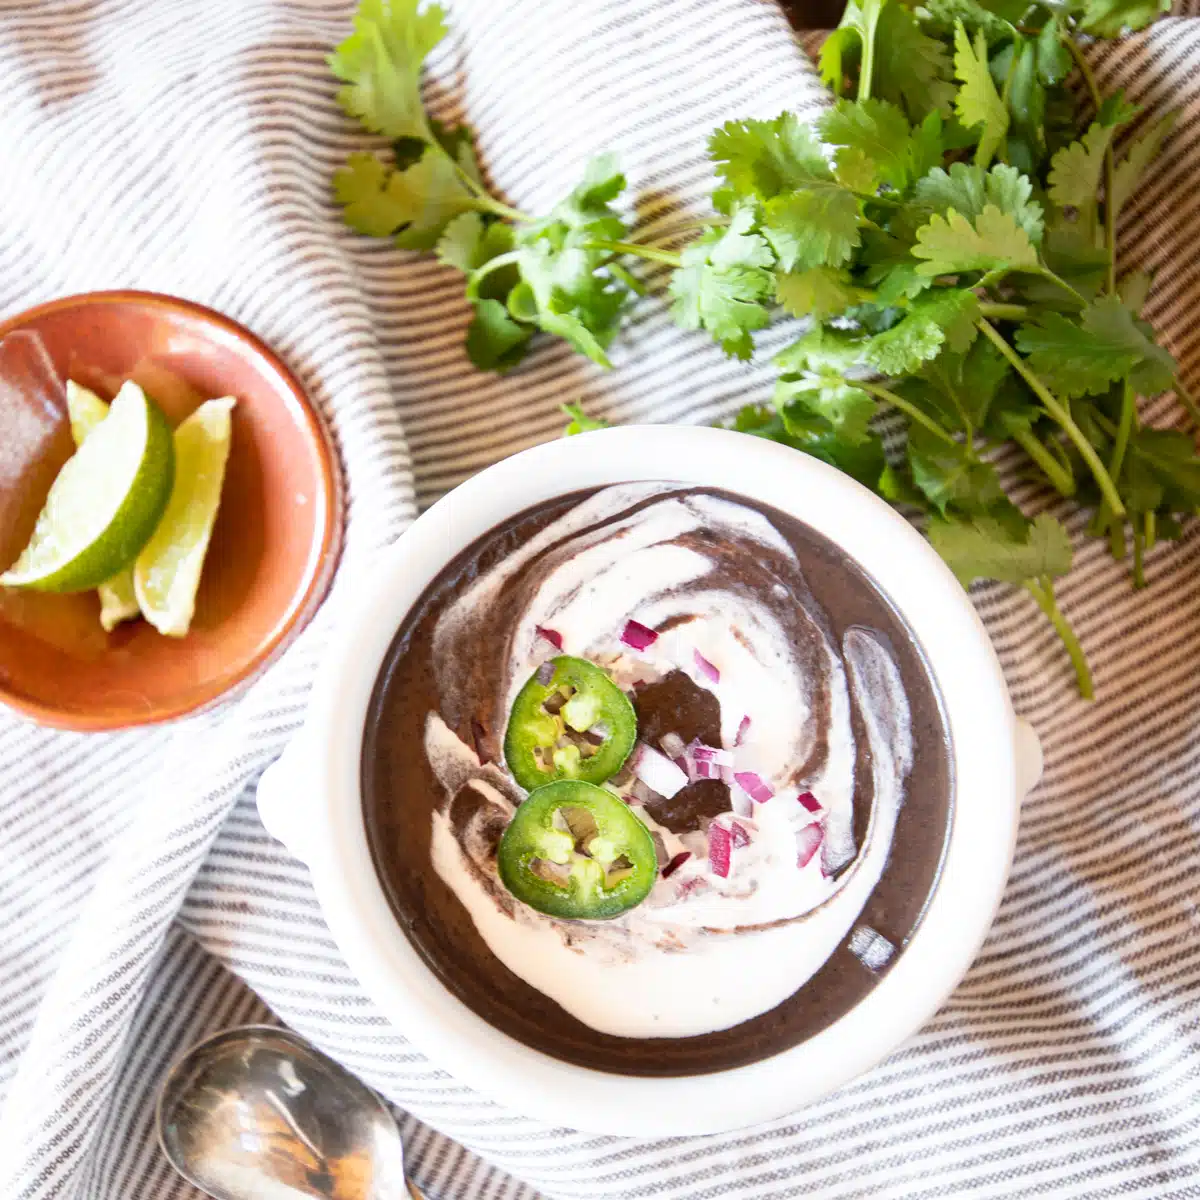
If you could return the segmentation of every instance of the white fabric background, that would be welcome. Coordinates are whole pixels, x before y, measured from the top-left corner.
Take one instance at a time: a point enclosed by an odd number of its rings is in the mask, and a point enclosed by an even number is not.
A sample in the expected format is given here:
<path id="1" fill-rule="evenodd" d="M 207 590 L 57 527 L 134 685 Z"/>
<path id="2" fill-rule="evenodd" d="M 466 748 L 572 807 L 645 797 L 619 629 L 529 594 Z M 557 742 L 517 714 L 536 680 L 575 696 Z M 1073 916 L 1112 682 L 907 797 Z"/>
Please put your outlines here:
<path id="1" fill-rule="evenodd" d="M 1200 955 L 1194 887 L 1200 807 L 1200 745 L 1192 695 L 1200 664 L 1197 534 L 1153 551 L 1148 591 L 1135 595 L 1098 544 L 1085 545 L 1061 596 L 1092 656 L 1101 703 L 1079 703 L 1058 646 L 1027 598 L 996 586 L 976 596 L 1002 657 L 1017 706 L 1042 732 L 1047 778 L 1026 806 L 1016 866 L 1001 915 L 973 971 L 930 1026 L 875 1071 L 800 1115 L 739 1135 L 651 1144 L 552 1130 L 491 1105 L 441 1074 L 385 1023 L 350 976 L 322 921 L 304 870 L 264 834 L 252 806 L 253 783 L 300 723 L 310 679 L 344 596 L 420 507 L 477 468 L 561 430 L 557 402 L 578 397 L 615 420 L 707 421 L 769 395 L 770 367 L 731 364 L 700 336 L 678 333 L 653 295 L 633 313 L 608 376 L 551 342 L 506 381 L 472 373 L 459 348 L 466 317 L 458 275 L 343 229 L 328 197 L 331 170 L 364 139 L 335 107 L 323 56 L 346 32 L 351 5 L 320 0 L 0 0 L 0 313 L 92 287 L 136 286 L 173 292 L 220 308 L 274 344 L 329 419 L 347 470 L 350 504 L 346 555 L 326 608 L 278 666 L 231 706 L 169 729 L 87 738 L 0 720 L 0 1197 L 192 1197 L 173 1181 L 149 1133 L 153 1088 L 170 1058 L 205 1032 L 273 1010 L 414 1115 L 403 1121 L 418 1180 L 435 1197 L 583 1198 L 1133 1196 L 1158 1199 L 1200 1195 Z M 552 203 L 595 149 L 620 152 L 643 218 L 667 230 L 672 211 L 704 204 L 706 133 L 724 118 L 813 109 L 821 92 L 777 9 L 767 0 L 454 0 L 452 38 L 438 55 L 431 86 L 440 115 L 471 120 L 496 187 L 526 209 Z M 1196 387 L 1198 340 L 1191 321 L 1200 197 L 1194 185 L 1199 104 L 1192 79 L 1200 43 L 1191 21 L 1172 21 L 1097 57 L 1101 80 L 1124 79 L 1145 104 L 1186 108 L 1168 151 L 1126 216 L 1125 249 L 1162 270 L 1151 314 Z M 1017 493 L 1035 509 L 1049 500 L 1026 486 Z M 763 336 L 764 352 L 787 340 L 780 327 Z"/>

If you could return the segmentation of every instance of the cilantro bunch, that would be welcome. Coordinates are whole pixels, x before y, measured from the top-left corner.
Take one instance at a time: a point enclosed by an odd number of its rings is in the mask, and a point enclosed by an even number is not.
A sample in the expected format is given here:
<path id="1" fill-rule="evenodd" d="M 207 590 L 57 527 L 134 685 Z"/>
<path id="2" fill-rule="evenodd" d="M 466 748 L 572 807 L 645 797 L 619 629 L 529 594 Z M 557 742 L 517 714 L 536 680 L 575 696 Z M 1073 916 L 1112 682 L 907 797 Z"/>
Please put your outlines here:
<path id="1" fill-rule="evenodd" d="M 743 409 L 733 427 L 790 444 L 837 466 L 915 517 L 964 585 L 985 577 L 1025 587 L 1061 636 L 1085 697 L 1093 688 L 1084 653 L 1057 603 L 1054 581 L 1071 569 L 1072 547 L 1064 527 L 1046 512 L 1030 521 L 1006 494 L 993 459 L 1017 455 L 1029 474 L 1092 513 L 1089 529 L 1121 559 L 1131 552 L 1133 586 L 1144 585 L 1144 552 L 1200 506 L 1200 462 L 1188 435 L 1141 426 L 1136 398 L 1171 391 L 1198 417 L 1172 360 L 1141 315 L 1151 280 L 1119 264 L 1116 230 L 1120 213 L 1171 128 L 1171 118 L 1149 123 L 1119 94 L 1102 97 L 1077 40 L 1143 26 L 1162 12 L 1162 0 L 931 0 L 917 8 L 897 0 L 853 0 L 821 53 L 821 74 L 833 94 L 831 108 L 810 125 L 787 112 L 770 121 L 731 121 L 713 133 L 708 148 L 720 181 L 701 233 L 680 251 L 639 240 L 613 206 L 625 183 L 610 159 L 594 159 L 580 185 L 545 217 L 517 212 L 486 190 L 467 129 L 445 130 L 426 116 L 419 95 L 420 64 L 445 31 L 441 11 L 412 0 L 362 0 L 354 33 L 331 58 L 345 108 L 392 142 L 392 161 L 355 154 L 334 182 L 352 226 L 435 254 L 464 273 L 473 315 L 466 349 L 477 366 L 505 371 L 518 361 L 536 329 L 560 336 L 600 364 L 637 283 L 626 266 L 637 257 L 669 265 L 673 317 L 683 328 L 706 330 L 731 356 L 751 358 L 755 333 L 781 314 L 805 319 L 804 334 L 779 356 L 774 404 Z M 574 409 L 572 430 L 594 424 Z"/>
<path id="2" fill-rule="evenodd" d="M 390 238 L 403 249 L 432 250 L 440 261 L 463 272 L 474 315 L 466 335 L 466 350 L 472 362 L 482 369 L 506 371 L 520 361 L 535 330 L 560 336 L 601 366 L 610 366 L 605 350 L 615 335 L 623 307 L 640 287 L 619 260 L 626 224 L 612 206 L 626 183 L 610 156 L 594 158 L 579 185 L 546 216 L 536 217 L 517 211 L 490 193 L 482 177 L 469 128 L 446 129 L 426 114 L 419 90 L 424 60 L 446 34 L 443 9 L 433 4 L 421 11 L 420 0 L 362 0 L 350 35 L 329 58 L 333 72 L 343 83 L 337 97 L 345 110 L 392 144 L 386 160 L 371 152 L 354 153 L 334 176 L 334 191 L 348 225 L 364 234 Z"/>

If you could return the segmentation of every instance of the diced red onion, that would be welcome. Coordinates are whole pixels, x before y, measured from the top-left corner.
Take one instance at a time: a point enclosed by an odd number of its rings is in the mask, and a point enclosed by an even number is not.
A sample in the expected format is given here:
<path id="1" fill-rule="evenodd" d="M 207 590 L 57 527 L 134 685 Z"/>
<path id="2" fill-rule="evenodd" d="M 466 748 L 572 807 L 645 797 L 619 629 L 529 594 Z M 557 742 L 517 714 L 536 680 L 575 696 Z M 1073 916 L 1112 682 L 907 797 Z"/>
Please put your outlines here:
<path id="1" fill-rule="evenodd" d="M 555 665 L 548 660 L 539 666 L 535 674 L 538 683 L 544 687 L 549 685 L 555 674 Z"/>
<path id="2" fill-rule="evenodd" d="M 732 847 L 737 848 L 749 845 L 751 840 L 750 835 L 746 828 L 738 822 L 733 821 L 730 828 Z"/>
<path id="3" fill-rule="evenodd" d="M 563 648 L 563 640 L 561 634 L 554 630 L 539 626 L 535 626 L 536 634 L 551 644 L 556 650 L 561 651 Z"/>
<path id="4" fill-rule="evenodd" d="M 720 778 L 720 766 L 713 762 L 702 759 L 693 760 L 694 774 L 697 780 L 714 780 Z"/>
<path id="5" fill-rule="evenodd" d="M 820 811 L 821 806 L 811 792 L 801 792 L 797 798 L 799 803 L 810 813 L 815 813 Z"/>
<path id="6" fill-rule="evenodd" d="M 632 768 L 636 776 L 649 788 L 666 798 L 671 798 L 689 782 L 687 773 L 665 756 L 645 743 L 641 743 L 636 750 Z"/>
<path id="7" fill-rule="evenodd" d="M 749 715 L 744 715 L 740 723 L 735 737 L 734 744 L 735 748 L 741 746 L 750 727 L 751 723 L 751 719 Z"/>
<path id="8" fill-rule="evenodd" d="M 733 843 L 732 834 L 730 830 L 714 822 L 709 826 L 709 858 L 710 870 L 716 875 L 723 878 L 728 877 Z"/>
<path id="9" fill-rule="evenodd" d="M 800 830 L 797 835 L 797 866 L 803 868 L 809 863 L 819 848 L 823 839 L 823 830 L 819 824 L 813 823 Z"/>
<path id="10" fill-rule="evenodd" d="M 676 762 L 685 755 L 686 746 L 681 736 L 674 732 L 670 732 L 660 737 L 659 744 L 663 752 L 671 759 Z"/>
<path id="11" fill-rule="evenodd" d="M 661 873 L 663 878 L 668 878 L 681 866 L 692 857 L 691 853 L 685 850 L 680 852 L 673 856 L 662 869 Z"/>
<path id="12" fill-rule="evenodd" d="M 626 624 L 620 638 L 623 643 L 638 651 L 644 650 L 654 643 L 658 638 L 657 632 L 634 620 L 629 620 Z"/>
<path id="13" fill-rule="evenodd" d="M 716 684 L 720 679 L 720 673 L 717 667 L 701 654 L 698 650 L 694 650 L 694 658 L 695 664 L 700 673 Z"/>
<path id="14" fill-rule="evenodd" d="M 687 748 L 690 755 L 698 762 L 705 761 L 713 763 L 718 766 L 725 766 L 732 765 L 733 757 L 731 753 L 723 749 L 709 746 L 702 743 L 697 738 Z"/>
<path id="15" fill-rule="evenodd" d="M 764 803 L 772 798 L 774 794 L 773 789 L 765 783 L 756 772 L 737 772 L 734 776 L 735 781 L 756 803 Z"/>

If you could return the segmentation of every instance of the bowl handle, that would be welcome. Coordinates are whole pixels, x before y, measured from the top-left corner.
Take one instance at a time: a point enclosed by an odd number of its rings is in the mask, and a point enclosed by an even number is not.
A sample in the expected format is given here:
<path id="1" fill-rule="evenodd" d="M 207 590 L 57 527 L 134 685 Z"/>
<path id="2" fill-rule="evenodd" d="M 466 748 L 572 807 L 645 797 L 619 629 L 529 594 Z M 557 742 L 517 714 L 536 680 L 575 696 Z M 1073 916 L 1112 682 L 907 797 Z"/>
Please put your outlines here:
<path id="1" fill-rule="evenodd" d="M 256 798 L 260 818 L 268 833 L 277 840 L 296 858 L 308 865 L 312 859 L 302 830 L 306 825 L 304 772 L 293 740 L 280 757 L 268 766 L 259 779 Z"/>
<path id="2" fill-rule="evenodd" d="M 1043 772 L 1043 756 L 1040 740 L 1033 726 L 1023 718 L 1017 716 L 1015 726 L 1015 750 L 1016 770 L 1019 795 L 1022 799 L 1030 793 L 1040 780 Z"/>

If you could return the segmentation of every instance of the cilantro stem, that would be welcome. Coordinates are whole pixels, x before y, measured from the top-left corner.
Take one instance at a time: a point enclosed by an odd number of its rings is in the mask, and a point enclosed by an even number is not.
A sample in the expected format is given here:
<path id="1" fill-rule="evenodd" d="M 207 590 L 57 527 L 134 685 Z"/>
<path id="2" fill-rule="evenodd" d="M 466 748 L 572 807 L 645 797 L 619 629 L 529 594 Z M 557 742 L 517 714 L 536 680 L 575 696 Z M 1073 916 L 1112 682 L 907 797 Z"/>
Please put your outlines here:
<path id="1" fill-rule="evenodd" d="M 981 319 L 977 325 L 1040 399 L 1048 415 L 1056 421 L 1075 445 L 1094 476 L 1102 494 L 1109 502 L 1115 516 L 1124 516 L 1125 509 L 1114 484 L 1094 448 L 1074 421 L 1068 408 L 1053 395 L 1007 342 L 986 319 Z"/>
<path id="2" fill-rule="evenodd" d="M 626 241 L 615 241 L 604 239 L 592 239 L 580 248 L 594 250 L 606 250 L 615 253 L 622 253 L 665 264 L 678 268 L 682 262 L 680 253 Z"/>
<path id="3" fill-rule="evenodd" d="M 1194 426 L 1200 429 L 1200 407 L 1177 375 L 1174 381 L 1174 388 L 1177 398 L 1186 410 Z"/>
<path id="4" fill-rule="evenodd" d="M 1068 469 L 1054 457 L 1029 428 L 1017 427 L 1009 430 L 1011 438 L 1021 446 L 1029 457 L 1043 472 L 1057 491 L 1066 498 L 1074 495 L 1076 488 L 1074 477 Z"/>
<path id="5" fill-rule="evenodd" d="M 1153 509 L 1144 513 L 1144 524 L 1146 548 L 1147 551 L 1153 549 L 1156 544 L 1157 539 L 1156 520 L 1156 513 Z"/>
<path id="6" fill-rule="evenodd" d="M 911 419 L 948 444 L 958 447 L 959 444 L 956 439 L 935 421 L 902 397 L 884 387 L 865 380 L 854 380 L 853 385 L 881 399 L 904 413 Z"/>
<path id="7" fill-rule="evenodd" d="M 1105 241 L 1109 254 L 1106 288 L 1106 292 L 1111 295 L 1116 293 L 1117 260 L 1115 187 L 1115 160 L 1110 141 L 1104 155 L 1105 198 L 1104 203 L 1105 231 Z M 1097 113 L 1101 110 L 1103 99 L 1096 78 L 1080 46 L 1071 34 L 1063 34 L 1061 39 L 1067 47 L 1080 71 Z"/>
<path id="8" fill-rule="evenodd" d="M 606 264 L 607 270 L 635 294 L 640 297 L 646 295 L 647 291 L 646 286 L 629 272 L 622 264 L 614 260 Z"/>
<path id="9" fill-rule="evenodd" d="M 987 273 L 979 280 L 977 287 L 983 288 L 992 287 L 1007 275 L 1015 273 L 1038 275 L 1057 285 L 1071 296 L 1072 300 L 1082 309 L 1087 307 L 1088 301 L 1076 288 L 1045 266 L 1040 264 L 1032 266 L 1028 265 L 1005 267 L 1001 267 Z"/>
<path id="10" fill-rule="evenodd" d="M 1027 580 L 1023 584 L 1054 628 L 1065 646 L 1074 668 L 1081 697 L 1086 700 L 1094 700 L 1094 687 L 1086 656 L 1071 626 L 1058 608 L 1052 581 L 1048 576 L 1039 581 Z"/>
<path id="11" fill-rule="evenodd" d="M 534 218 L 527 214 L 502 202 L 495 197 L 458 162 L 443 150 L 441 151 L 451 163 L 461 181 L 474 198 L 476 208 L 514 222 L 525 223 L 531 222 Z M 435 146 L 439 145 L 430 133 L 429 142 Z"/>
<path id="12" fill-rule="evenodd" d="M 865 27 L 861 35 L 863 44 L 858 84 L 857 99 L 860 103 L 871 98 L 871 92 L 875 52 L 875 42 L 878 24 L 883 7 L 882 3 L 864 5 Z"/>
<path id="13" fill-rule="evenodd" d="M 485 191 L 478 191 L 476 195 L 476 204 L 480 208 L 504 219 L 517 223 L 531 223 L 535 218 L 498 200 Z"/>
<path id="14" fill-rule="evenodd" d="M 1108 471 L 1115 484 L 1119 479 L 1129 442 L 1136 420 L 1136 395 L 1130 382 L 1127 379 L 1124 385 L 1121 409 Z M 1093 520 L 1091 532 L 1098 536 L 1109 525 L 1112 515 L 1107 501 L 1103 501 Z M 1121 548 L 1123 554 L 1123 537 Z M 1114 553 L 1114 557 L 1121 556 Z"/>
<path id="15" fill-rule="evenodd" d="M 479 287 L 482 281 L 486 276 L 494 271 L 517 262 L 519 258 L 517 251 L 510 251 L 489 260 L 481 266 L 470 273 L 466 287 L 466 298 L 473 302 L 479 298 Z"/>
<path id="16" fill-rule="evenodd" d="M 1028 307 L 1023 305 L 1004 303 L 993 303 L 981 302 L 979 306 L 981 314 L 986 318 L 997 320 L 1008 320 L 1019 321 L 1025 319 L 1029 313 Z"/>

